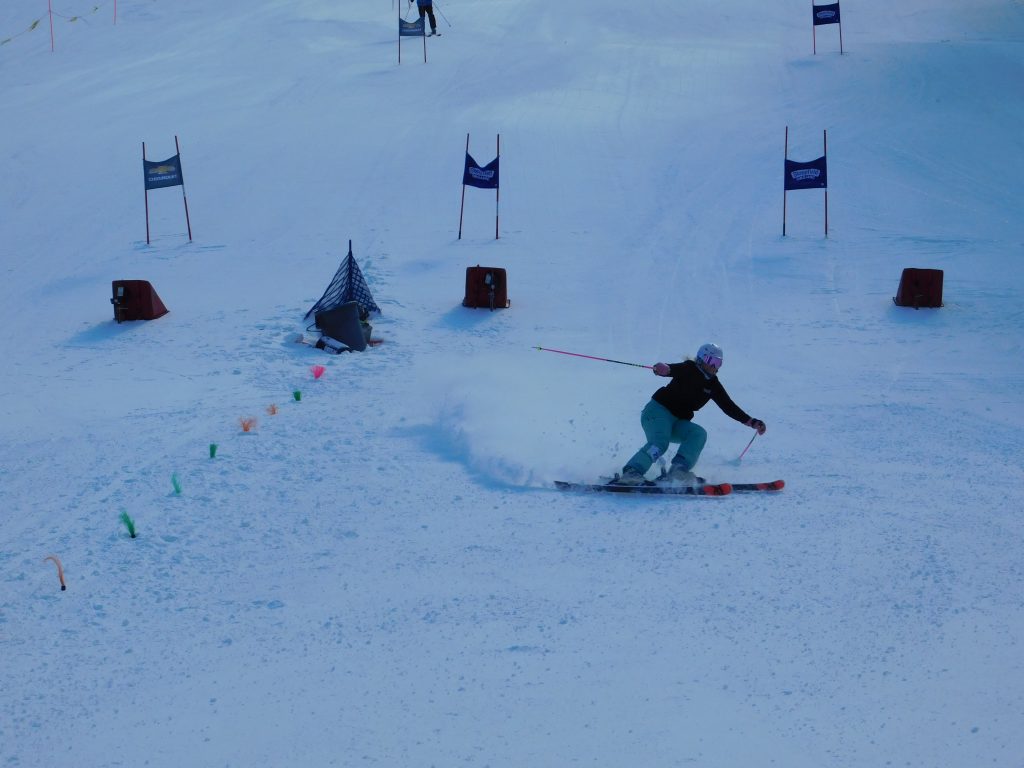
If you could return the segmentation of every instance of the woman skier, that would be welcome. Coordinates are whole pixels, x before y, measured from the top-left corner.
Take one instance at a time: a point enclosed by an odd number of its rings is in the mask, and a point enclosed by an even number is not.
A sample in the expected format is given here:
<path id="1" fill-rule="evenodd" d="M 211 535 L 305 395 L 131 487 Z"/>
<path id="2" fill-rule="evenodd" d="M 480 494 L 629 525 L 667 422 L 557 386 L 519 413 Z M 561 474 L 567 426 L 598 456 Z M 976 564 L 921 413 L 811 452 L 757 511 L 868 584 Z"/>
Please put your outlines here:
<path id="1" fill-rule="evenodd" d="M 707 432 L 692 420 L 695 412 L 712 399 L 726 415 L 756 430 L 762 436 L 767 428 L 763 421 L 751 417 L 732 401 L 717 376 L 723 362 L 723 352 L 717 344 L 705 343 L 698 350 L 696 359 L 670 364 L 659 362 L 652 367 L 655 375 L 672 378 L 670 382 L 656 391 L 641 413 L 641 424 L 648 442 L 625 464 L 620 476 L 612 482 L 636 486 L 646 482 L 645 475 L 655 461 L 665 453 L 671 443 L 678 443 L 679 447 L 671 462 L 668 479 L 687 485 L 694 483 L 695 477 L 692 471 L 696 464 L 707 440 Z"/>

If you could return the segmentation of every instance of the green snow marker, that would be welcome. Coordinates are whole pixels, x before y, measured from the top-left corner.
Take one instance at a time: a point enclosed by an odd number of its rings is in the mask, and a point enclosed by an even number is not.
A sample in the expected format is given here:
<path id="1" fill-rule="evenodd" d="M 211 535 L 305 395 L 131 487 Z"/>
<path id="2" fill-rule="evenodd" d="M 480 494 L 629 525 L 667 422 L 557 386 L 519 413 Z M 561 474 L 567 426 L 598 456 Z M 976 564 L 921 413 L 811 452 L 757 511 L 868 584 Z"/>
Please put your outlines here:
<path id="1" fill-rule="evenodd" d="M 135 523 L 126 511 L 122 510 L 120 517 L 121 522 L 124 524 L 132 539 L 136 538 L 136 534 Z"/>

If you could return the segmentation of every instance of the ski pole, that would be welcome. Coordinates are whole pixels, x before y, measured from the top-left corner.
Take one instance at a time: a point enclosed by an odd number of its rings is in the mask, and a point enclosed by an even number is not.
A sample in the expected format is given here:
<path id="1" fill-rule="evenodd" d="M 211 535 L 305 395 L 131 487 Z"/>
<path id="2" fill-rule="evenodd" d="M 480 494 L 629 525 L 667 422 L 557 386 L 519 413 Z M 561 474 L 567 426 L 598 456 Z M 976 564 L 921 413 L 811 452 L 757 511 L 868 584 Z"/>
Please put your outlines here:
<path id="1" fill-rule="evenodd" d="M 736 460 L 737 464 L 741 460 L 747 451 L 751 446 L 754 440 L 759 434 L 755 431 L 755 432 L 745 449 L 744 449 Z"/>
<path id="2" fill-rule="evenodd" d="M 439 5 L 435 2 L 433 4 L 437 9 L 440 14 L 450 28 L 452 26 L 444 14 Z"/>
<path id="3" fill-rule="evenodd" d="M 652 369 L 653 366 L 615 360 L 607 358 L 593 356 L 553 349 L 536 346 L 534 349 L 590 359 L 595 360 L 620 364 L 643 368 Z"/>

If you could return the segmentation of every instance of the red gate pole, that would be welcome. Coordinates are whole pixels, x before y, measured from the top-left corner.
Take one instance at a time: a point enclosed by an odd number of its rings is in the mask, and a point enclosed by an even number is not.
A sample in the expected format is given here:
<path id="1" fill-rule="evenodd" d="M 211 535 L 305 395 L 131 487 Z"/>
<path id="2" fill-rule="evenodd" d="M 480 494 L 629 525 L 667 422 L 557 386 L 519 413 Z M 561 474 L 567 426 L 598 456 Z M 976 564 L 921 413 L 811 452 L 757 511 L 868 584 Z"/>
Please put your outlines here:
<path id="1" fill-rule="evenodd" d="M 499 209 L 500 187 L 500 179 L 501 175 L 500 168 L 500 134 L 498 134 L 496 141 L 496 158 L 498 161 L 498 183 L 496 186 L 496 219 L 495 238 L 499 240 Z"/>
<path id="2" fill-rule="evenodd" d="M 816 56 L 816 31 L 814 21 L 814 0 L 811 0 L 812 12 L 812 46 L 813 52 Z"/>
<path id="3" fill-rule="evenodd" d="M 148 216 L 148 187 L 146 184 L 146 173 L 145 162 L 146 158 L 145 143 L 144 141 L 142 144 L 142 152 L 144 163 L 144 191 L 145 201 L 146 223 L 146 241 L 148 246 L 150 243 L 150 232 Z"/>
<path id="4" fill-rule="evenodd" d="M 825 191 L 825 236 L 827 239 L 828 233 L 828 189 L 826 184 Z M 823 132 L 823 139 L 826 173 L 827 175 L 827 128 Z"/>
<path id="5" fill-rule="evenodd" d="M 461 239 L 463 220 L 464 207 L 465 187 L 465 182 L 463 179 L 460 209 L 460 215 L 458 239 Z M 469 139 L 469 133 L 467 133 L 466 146 L 465 154 L 468 155 Z M 465 173 L 465 157 L 464 159 L 464 175 Z"/>
<path id="6" fill-rule="evenodd" d="M 788 160 L 788 126 L 786 126 L 785 133 L 784 165 L 784 194 L 783 217 L 783 229 L 782 233 L 784 238 L 786 235 L 786 186 L 785 165 L 785 161 Z"/>
<path id="7" fill-rule="evenodd" d="M 191 243 L 192 237 L 187 200 L 183 178 L 183 171 L 181 167 L 180 148 L 177 135 L 175 135 L 175 141 L 178 158 L 179 171 L 181 175 L 181 183 L 183 194 L 184 207 L 185 211 L 189 240 Z"/>

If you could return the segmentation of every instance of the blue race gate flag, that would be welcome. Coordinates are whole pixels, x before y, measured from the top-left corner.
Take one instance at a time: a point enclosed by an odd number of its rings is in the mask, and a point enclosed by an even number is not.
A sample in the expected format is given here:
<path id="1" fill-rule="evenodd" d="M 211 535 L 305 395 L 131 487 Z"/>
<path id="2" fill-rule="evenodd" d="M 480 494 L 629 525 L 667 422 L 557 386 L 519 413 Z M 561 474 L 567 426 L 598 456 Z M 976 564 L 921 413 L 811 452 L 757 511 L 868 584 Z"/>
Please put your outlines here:
<path id="1" fill-rule="evenodd" d="M 840 6 L 838 2 L 833 4 L 816 6 L 812 4 L 813 20 L 814 26 L 838 23 L 840 23 Z"/>
<path id="2" fill-rule="evenodd" d="M 784 190 L 788 191 L 793 190 L 827 188 L 827 176 L 826 155 L 815 160 L 803 163 L 787 159 L 785 161 L 785 169 Z"/>
<path id="3" fill-rule="evenodd" d="M 399 36 L 425 36 L 425 17 L 421 17 L 414 21 L 405 21 L 399 17 Z"/>
<path id="4" fill-rule="evenodd" d="M 792 189 L 823 189 L 825 196 L 825 237 L 828 238 L 828 131 L 821 131 L 821 142 L 824 146 L 824 154 L 819 158 L 808 163 L 800 163 L 795 160 L 790 160 L 790 126 L 785 126 L 785 174 L 782 180 L 782 237 L 785 238 L 785 194 Z"/>
<path id="5" fill-rule="evenodd" d="M 146 144 L 142 142 L 142 156 L 144 168 L 144 197 L 145 201 L 147 245 L 151 242 L 150 238 L 148 190 L 168 187 L 181 186 L 189 241 L 192 242 L 192 235 L 187 200 L 185 193 L 180 155 L 180 146 L 176 135 L 175 142 L 177 154 L 163 161 L 149 161 L 146 157 Z"/>
<path id="6" fill-rule="evenodd" d="M 842 28 L 839 2 L 825 5 L 815 5 L 813 0 L 812 1 L 812 29 L 813 51 L 816 55 L 816 26 L 825 25 L 837 24 L 839 33 L 840 53 L 843 54 Z"/>
<path id="7" fill-rule="evenodd" d="M 463 184 L 484 189 L 497 189 L 499 185 L 499 158 L 497 157 L 486 166 L 480 167 L 470 154 L 466 152 Z"/>
<path id="8" fill-rule="evenodd" d="M 144 159 L 144 181 L 146 190 L 183 185 L 183 180 L 180 159 L 180 154 L 163 161 L 149 161 Z"/>
<path id="9" fill-rule="evenodd" d="M 469 153 L 469 136 L 467 132 L 464 170 L 462 184 L 462 203 L 460 207 L 459 238 L 461 240 L 466 185 L 483 189 L 495 189 L 495 239 L 499 238 L 499 205 L 500 189 L 499 180 L 500 142 L 500 134 L 496 136 L 496 157 L 484 167 L 480 166 Z"/>
<path id="10" fill-rule="evenodd" d="M 825 236 L 828 237 L 828 200 L 827 177 L 827 131 L 823 131 L 823 140 L 824 154 L 815 160 L 807 162 L 801 162 L 790 160 L 788 156 L 788 137 L 789 131 L 787 125 L 786 132 L 784 164 L 783 223 L 782 235 L 786 236 L 786 195 L 789 190 L 821 189 L 824 191 L 825 213 Z"/>

